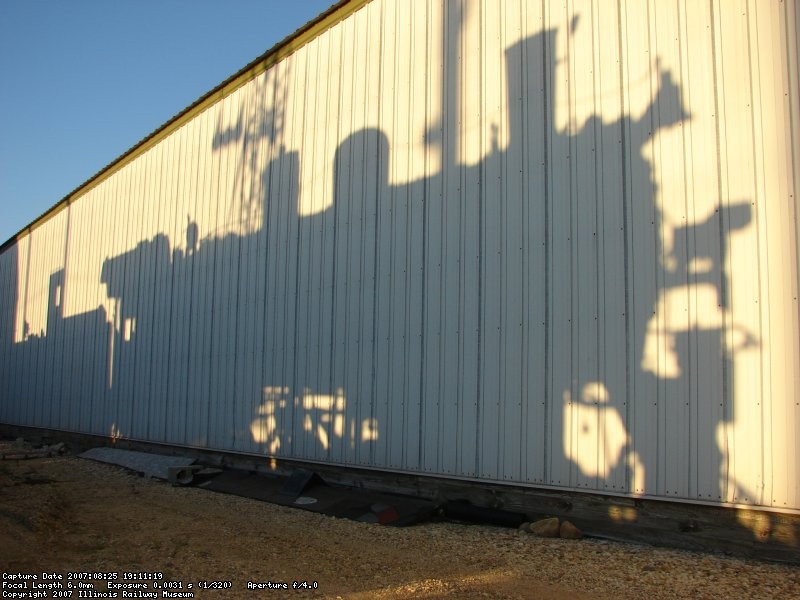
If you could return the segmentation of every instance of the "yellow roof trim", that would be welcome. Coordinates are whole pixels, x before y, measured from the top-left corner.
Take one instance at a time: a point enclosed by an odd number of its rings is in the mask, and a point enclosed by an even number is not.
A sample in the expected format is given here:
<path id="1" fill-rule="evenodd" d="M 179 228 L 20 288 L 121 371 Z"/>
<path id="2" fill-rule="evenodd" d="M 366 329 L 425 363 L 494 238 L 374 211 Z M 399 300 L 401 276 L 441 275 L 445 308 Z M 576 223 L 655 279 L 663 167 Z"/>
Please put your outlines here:
<path id="1" fill-rule="evenodd" d="M 305 25 L 274 46 L 179 113 L 106 166 L 63 198 L 41 215 L 0 246 L 0 253 L 60 212 L 65 208 L 126 165 L 149 150 L 206 109 L 223 99 L 361 8 L 372 0 L 341 0 L 316 18 Z"/>

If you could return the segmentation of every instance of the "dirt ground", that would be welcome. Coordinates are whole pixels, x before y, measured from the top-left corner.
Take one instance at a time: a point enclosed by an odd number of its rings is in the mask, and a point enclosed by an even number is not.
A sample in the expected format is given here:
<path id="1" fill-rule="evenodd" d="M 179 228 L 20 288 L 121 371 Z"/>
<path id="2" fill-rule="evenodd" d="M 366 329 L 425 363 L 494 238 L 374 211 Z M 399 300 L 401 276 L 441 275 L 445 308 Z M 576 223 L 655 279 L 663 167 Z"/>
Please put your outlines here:
<path id="1" fill-rule="evenodd" d="M 31 574 L 61 573 L 64 588 L 91 585 L 95 594 L 107 590 L 106 579 L 92 579 L 94 574 L 112 574 L 118 583 L 145 583 L 150 593 L 158 583 L 157 598 L 170 581 L 196 598 L 298 598 L 386 599 L 415 598 L 563 599 L 616 598 L 800 598 L 800 568 L 591 539 L 576 541 L 540 538 L 516 530 L 441 522 L 398 528 L 354 522 L 191 487 L 177 487 L 115 467 L 70 456 L 0 461 L 0 558 L 3 592 L 19 591 L 10 575 Z M 289 589 L 248 589 L 248 583 L 288 583 Z M 155 573 L 160 579 L 124 580 L 124 573 Z M 202 589 L 202 582 L 230 582 L 228 589 Z M 69 573 L 89 573 L 89 580 L 68 580 Z M 317 589 L 292 590 L 293 582 L 304 582 Z M 70 597 L 99 597 L 74 593 Z"/>

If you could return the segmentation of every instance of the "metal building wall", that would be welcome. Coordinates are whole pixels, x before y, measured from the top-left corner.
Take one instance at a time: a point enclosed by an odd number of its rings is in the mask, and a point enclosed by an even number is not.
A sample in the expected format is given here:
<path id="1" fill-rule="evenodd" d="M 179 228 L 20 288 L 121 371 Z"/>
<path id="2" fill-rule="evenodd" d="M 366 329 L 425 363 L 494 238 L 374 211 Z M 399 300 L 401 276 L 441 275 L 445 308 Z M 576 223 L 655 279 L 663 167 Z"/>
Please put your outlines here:
<path id="1" fill-rule="evenodd" d="M 798 187 L 800 123 L 797 2 L 537 1 L 372 0 L 222 99 L 200 105 L 181 126 L 118 165 L 0 253 L 0 421 L 341 464 L 563 488 L 800 510 L 800 382 Z"/>

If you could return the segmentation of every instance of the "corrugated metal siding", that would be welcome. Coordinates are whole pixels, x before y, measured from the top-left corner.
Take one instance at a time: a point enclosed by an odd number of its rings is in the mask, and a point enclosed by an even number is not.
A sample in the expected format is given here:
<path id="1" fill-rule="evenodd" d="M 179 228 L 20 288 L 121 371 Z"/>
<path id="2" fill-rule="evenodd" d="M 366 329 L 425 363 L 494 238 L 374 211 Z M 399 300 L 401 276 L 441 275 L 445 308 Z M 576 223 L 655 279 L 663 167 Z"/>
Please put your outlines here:
<path id="1" fill-rule="evenodd" d="M 797 198 L 800 146 L 796 2 L 576 2 L 374 0 L 164 137 L 0 254 L 1 419 L 6 422 L 351 465 L 604 492 L 799 509 L 800 335 Z"/>

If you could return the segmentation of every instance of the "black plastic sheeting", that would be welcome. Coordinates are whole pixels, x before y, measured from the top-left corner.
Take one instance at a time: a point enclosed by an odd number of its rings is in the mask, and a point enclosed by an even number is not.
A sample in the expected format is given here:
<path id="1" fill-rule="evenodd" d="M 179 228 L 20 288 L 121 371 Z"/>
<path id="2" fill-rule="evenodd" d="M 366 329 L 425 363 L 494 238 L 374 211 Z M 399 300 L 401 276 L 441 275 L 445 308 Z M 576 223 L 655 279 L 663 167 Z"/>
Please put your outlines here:
<path id="1" fill-rule="evenodd" d="M 287 478 L 230 469 L 197 486 L 213 491 L 237 495 L 352 520 L 396 526 L 407 526 L 426 520 L 436 512 L 437 504 L 427 500 L 412 497 L 367 491 L 359 488 L 350 488 L 327 485 L 320 477 L 311 471 L 299 469 Z"/>
<path id="2" fill-rule="evenodd" d="M 205 469 L 199 473 L 208 472 L 205 477 L 194 479 L 195 486 L 210 491 L 236 495 L 341 518 L 393 526 L 407 526 L 438 516 L 457 521 L 488 524 L 505 527 L 518 527 L 527 519 L 524 514 L 494 508 L 477 506 L 465 501 L 449 501 L 442 505 L 421 498 L 369 491 L 364 489 L 328 485 L 315 471 L 297 468 L 288 477 L 233 469 Z M 103 447 L 91 449 L 79 455 L 80 457 L 125 467 L 145 475 L 184 484 L 192 482 L 193 478 L 191 472 L 185 477 L 179 477 L 184 469 L 196 470 L 202 467 L 193 466 L 194 458 L 164 455 Z"/>

